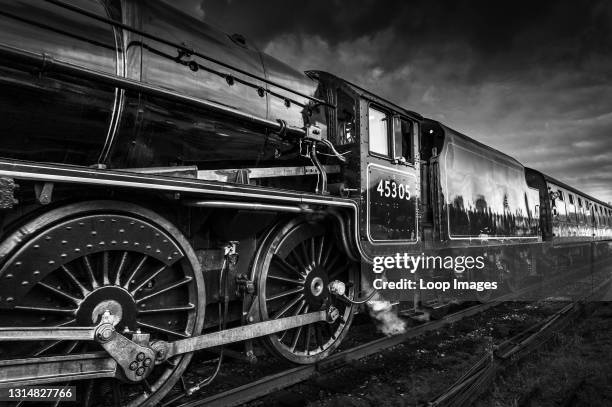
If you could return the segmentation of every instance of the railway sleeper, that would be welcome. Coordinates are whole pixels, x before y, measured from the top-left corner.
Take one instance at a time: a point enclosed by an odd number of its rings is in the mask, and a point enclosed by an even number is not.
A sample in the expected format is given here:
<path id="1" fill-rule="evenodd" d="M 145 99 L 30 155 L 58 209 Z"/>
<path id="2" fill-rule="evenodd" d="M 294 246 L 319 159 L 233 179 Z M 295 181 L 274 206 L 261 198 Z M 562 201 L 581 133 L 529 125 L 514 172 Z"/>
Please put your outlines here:
<path id="1" fill-rule="evenodd" d="M 338 316 L 337 309 L 331 305 L 324 310 L 251 324 L 170 342 L 149 340 L 149 334 L 139 332 L 132 334 L 131 340 L 114 329 L 114 317 L 110 311 L 105 311 L 98 325 L 91 327 L 69 327 L 47 328 L 34 327 L 0 328 L 0 341 L 77 340 L 96 341 L 105 349 L 110 358 L 102 352 L 51 357 L 39 357 L 0 361 L 0 388 L 46 383 L 63 382 L 67 380 L 99 378 L 117 378 L 127 382 L 138 382 L 144 380 L 151 372 L 155 365 L 165 362 L 174 356 L 264 336 L 318 322 L 334 323 Z"/>

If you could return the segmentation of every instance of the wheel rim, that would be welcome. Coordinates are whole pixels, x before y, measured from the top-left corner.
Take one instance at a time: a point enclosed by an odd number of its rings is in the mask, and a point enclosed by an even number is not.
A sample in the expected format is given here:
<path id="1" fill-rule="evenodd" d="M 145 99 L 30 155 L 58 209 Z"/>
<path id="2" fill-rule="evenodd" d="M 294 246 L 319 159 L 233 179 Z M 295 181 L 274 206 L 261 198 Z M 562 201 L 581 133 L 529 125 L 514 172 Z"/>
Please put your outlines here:
<path id="1" fill-rule="evenodd" d="M 94 202 L 58 209 L 25 227 L 30 232 L 28 238 L 4 264 L 0 272 L 0 281 L 8 284 L 0 289 L 0 299 L 6 304 L 11 303 L 12 310 L 0 309 L 0 326 L 95 326 L 105 309 L 111 310 L 116 319 L 116 328 L 119 332 L 140 330 L 151 334 L 151 339 L 174 340 L 192 336 L 200 331 L 203 320 L 203 306 L 197 294 L 202 292 L 202 277 L 195 272 L 194 255 L 185 239 L 169 224 L 157 215 L 144 209 L 129 205 L 110 202 Z M 159 401 L 181 375 L 192 356 L 185 354 L 156 367 L 144 382 L 136 384 L 123 384 L 113 379 L 101 379 L 76 382 L 80 405 L 95 405 L 97 397 L 112 398 L 114 404 L 136 406 Z M 94 342 L 62 341 L 45 341 L 41 342 L 20 342 L 18 347 L 10 343 L 3 344 L 0 359 L 82 353 L 102 349 Z"/>
<path id="2" fill-rule="evenodd" d="M 304 364 L 313 363 L 325 357 L 337 347 L 348 330 L 353 314 L 353 306 L 338 300 L 331 295 L 328 289 L 329 282 L 336 280 L 342 281 L 347 287 L 347 297 L 353 299 L 357 264 L 350 261 L 336 245 L 333 234 L 322 225 L 293 221 L 276 233 L 263 258 L 258 276 L 259 305 L 262 320 L 274 319 L 294 316 L 323 309 L 328 303 L 338 308 L 341 317 L 332 324 L 320 322 L 285 331 L 266 337 L 263 341 L 273 353 L 292 362 Z"/>

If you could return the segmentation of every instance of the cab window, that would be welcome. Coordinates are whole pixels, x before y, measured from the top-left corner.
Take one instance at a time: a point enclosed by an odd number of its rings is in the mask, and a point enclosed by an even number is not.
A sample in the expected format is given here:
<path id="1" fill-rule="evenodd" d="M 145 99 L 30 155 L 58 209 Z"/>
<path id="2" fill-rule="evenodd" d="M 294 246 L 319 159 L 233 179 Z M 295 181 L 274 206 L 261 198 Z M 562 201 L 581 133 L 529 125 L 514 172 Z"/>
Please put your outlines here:
<path id="1" fill-rule="evenodd" d="M 355 130 L 355 101 L 347 94 L 341 90 L 338 90 L 337 96 L 338 100 L 337 105 L 337 123 L 338 127 L 337 130 L 336 145 L 345 145 L 357 142 L 357 136 Z"/>
<path id="2" fill-rule="evenodd" d="M 370 152 L 387 157 L 389 156 L 388 118 L 386 113 L 373 107 L 369 107 L 369 146 Z"/>
<path id="3" fill-rule="evenodd" d="M 394 119 L 394 158 L 402 162 L 413 163 L 413 137 L 414 133 L 412 127 L 413 127 L 411 122 L 403 118 L 396 116 Z"/>

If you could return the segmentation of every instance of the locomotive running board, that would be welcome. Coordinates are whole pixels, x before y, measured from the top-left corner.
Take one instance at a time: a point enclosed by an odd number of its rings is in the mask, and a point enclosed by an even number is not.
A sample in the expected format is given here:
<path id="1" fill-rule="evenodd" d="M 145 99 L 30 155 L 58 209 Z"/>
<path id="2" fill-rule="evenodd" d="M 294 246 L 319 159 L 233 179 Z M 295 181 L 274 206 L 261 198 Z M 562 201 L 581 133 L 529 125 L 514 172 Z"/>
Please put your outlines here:
<path id="1" fill-rule="evenodd" d="M 101 328 L 108 327 L 108 324 L 101 323 L 94 327 L 72 327 L 46 328 L 34 327 L 0 328 L 0 341 L 45 340 L 62 340 L 71 339 L 99 341 L 109 353 L 104 352 L 58 356 L 38 357 L 19 359 L 0 360 L 0 388 L 75 380 L 108 377 L 116 377 L 121 374 L 119 367 L 123 370 L 123 375 L 134 381 L 145 379 L 148 373 L 136 378 L 127 367 L 131 362 L 120 357 L 116 360 L 108 356 L 113 350 L 115 342 L 121 342 L 121 352 L 125 354 L 125 345 L 128 341 L 134 347 L 141 347 L 114 330 L 111 335 L 105 330 L 101 336 Z M 330 309 L 301 315 L 260 322 L 171 342 L 155 341 L 156 364 L 171 357 L 186 353 L 255 338 L 322 321 L 334 322 L 338 314 L 336 308 L 330 307 Z"/>

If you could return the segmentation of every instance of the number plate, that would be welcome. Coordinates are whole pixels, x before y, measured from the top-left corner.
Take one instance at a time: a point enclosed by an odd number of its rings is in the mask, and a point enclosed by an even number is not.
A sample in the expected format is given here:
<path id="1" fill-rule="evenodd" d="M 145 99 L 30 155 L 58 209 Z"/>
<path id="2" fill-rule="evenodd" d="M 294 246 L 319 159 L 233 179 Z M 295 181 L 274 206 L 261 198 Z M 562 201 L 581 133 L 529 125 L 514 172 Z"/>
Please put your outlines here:
<path id="1" fill-rule="evenodd" d="M 368 188 L 367 193 L 367 231 L 369 240 L 374 243 L 387 243 L 411 241 L 417 241 L 417 222 L 416 203 L 419 191 L 416 182 L 416 176 L 412 173 L 405 171 L 401 171 L 373 164 L 369 164 L 368 168 L 367 179 Z"/>

